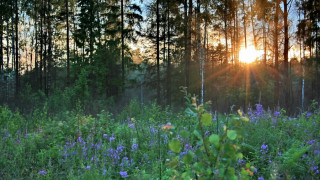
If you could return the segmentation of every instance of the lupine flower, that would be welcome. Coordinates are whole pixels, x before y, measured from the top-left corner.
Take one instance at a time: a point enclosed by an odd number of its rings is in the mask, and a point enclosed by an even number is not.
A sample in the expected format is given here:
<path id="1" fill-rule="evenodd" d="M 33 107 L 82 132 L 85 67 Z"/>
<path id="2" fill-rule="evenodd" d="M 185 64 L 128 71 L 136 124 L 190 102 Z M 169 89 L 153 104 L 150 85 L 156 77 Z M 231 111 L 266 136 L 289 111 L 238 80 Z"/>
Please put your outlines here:
<path id="1" fill-rule="evenodd" d="M 262 177 L 258 177 L 258 180 L 264 180 L 264 178 Z"/>
<path id="2" fill-rule="evenodd" d="M 8 136 L 11 134 L 7 132 L 5 133 L 4 134 L 4 138 L 8 137 Z"/>
<path id="3" fill-rule="evenodd" d="M 309 112 L 309 114 L 308 112 L 306 116 L 309 117 L 313 114 Z"/>
<path id="4" fill-rule="evenodd" d="M 282 152 L 278 152 L 278 155 L 281 156 L 282 154 Z"/>
<path id="5" fill-rule="evenodd" d="M 308 142 L 310 145 L 314 144 L 316 140 L 312 140 Z"/>
<path id="6" fill-rule="evenodd" d="M 127 178 L 128 176 L 127 171 L 120 171 L 120 175 L 124 178 Z"/>
<path id="7" fill-rule="evenodd" d="M 260 153 L 261 151 L 263 155 L 264 154 L 268 152 L 268 145 L 262 144 L 261 147 Z"/>
<path id="8" fill-rule="evenodd" d="M 320 155 L 320 150 L 315 150 L 314 153 Z"/>
<path id="9" fill-rule="evenodd" d="M 106 173 L 106 170 L 103 170 L 103 175 L 107 174 Z"/>
<path id="10" fill-rule="evenodd" d="M 128 126 L 130 128 L 134 128 L 135 127 L 134 123 L 129 123 Z"/>
<path id="11" fill-rule="evenodd" d="M 274 114 L 275 117 L 278 117 L 281 113 L 279 111 L 275 111 Z"/>
<path id="12" fill-rule="evenodd" d="M 103 134 L 103 137 L 106 138 L 107 138 L 107 134 Z"/>
<path id="13" fill-rule="evenodd" d="M 255 112 L 258 117 L 262 116 L 263 112 L 263 108 L 261 104 L 257 104 L 256 111 Z"/>
<path id="14" fill-rule="evenodd" d="M 41 175 L 47 175 L 47 171 L 44 171 L 40 170 L 39 173 Z"/>
<path id="15" fill-rule="evenodd" d="M 134 143 L 131 147 L 132 150 L 137 150 L 138 146 L 139 145 Z"/>
<path id="16" fill-rule="evenodd" d="M 86 170 L 89 170 L 91 167 L 92 166 L 87 165 Z"/>

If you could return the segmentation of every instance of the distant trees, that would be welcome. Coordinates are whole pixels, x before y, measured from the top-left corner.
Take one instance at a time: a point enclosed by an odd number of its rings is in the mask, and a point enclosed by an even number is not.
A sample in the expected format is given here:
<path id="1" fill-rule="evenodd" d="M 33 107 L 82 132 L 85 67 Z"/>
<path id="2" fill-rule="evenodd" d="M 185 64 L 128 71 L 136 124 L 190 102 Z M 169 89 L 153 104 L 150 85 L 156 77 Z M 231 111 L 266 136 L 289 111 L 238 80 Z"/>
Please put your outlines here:
<path id="1" fill-rule="evenodd" d="M 234 104 L 249 106 L 260 100 L 288 106 L 292 103 L 288 99 L 293 96 L 294 88 L 290 88 L 290 92 L 284 91 L 293 86 L 294 76 L 299 73 L 289 70 L 295 59 L 292 55 L 296 41 L 289 30 L 294 24 L 289 15 L 294 9 L 291 0 L 219 0 L 215 1 L 201 0 L 154 0 L 149 3 L 126 0 L 11 0 L 0 2 L 0 8 L 7 11 L 0 11 L 0 72 L 2 101 L 8 101 L 20 95 L 26 84 L 30 84 L 33 90 L 41 90 L 49 99 L 56 89 L 64 89 L 74 93 L 75 98 L 77 90 L 71 91 L 75 86 L 87 87 L 87 92 L 96 98 L 118 96 L 126 93 L 127 87 L 135 87 L 135 72 L 148 72 L 142 78 L 145 83 L 140 85 L 155 90 L 150 92 L 161 105 L 179 103 L 179 86 L 186 86 L 189 92 L 198 95 L 201 103 L 211 99 L 217 107 L 227 107 Z M 297 37 L 301 47 L 301 56 L 308 67 L 306 75 L 310 76 L 307 82 L 306 92 L 312 92 L 308 99 L 320 98 L 316 90 L 320 88 L 319 57 L 319 2 L 315 0 L 301 0 L 296 3 L 301 18 L 297 25 Z M 259 53 L 259 76 L 249 67 L 247 72 L 243 71 L 248 66 L 239 59 L 239 52 L 253 45 Z M 143 65 L 132 65 L 134 56 L 143 57 Z M 264 91 L 264 86 L 268 86 L 268 91 Z M 273 96 L 272 100 L 266 96 Z M 229 97 L 225 101 L 222 97 Z"/>

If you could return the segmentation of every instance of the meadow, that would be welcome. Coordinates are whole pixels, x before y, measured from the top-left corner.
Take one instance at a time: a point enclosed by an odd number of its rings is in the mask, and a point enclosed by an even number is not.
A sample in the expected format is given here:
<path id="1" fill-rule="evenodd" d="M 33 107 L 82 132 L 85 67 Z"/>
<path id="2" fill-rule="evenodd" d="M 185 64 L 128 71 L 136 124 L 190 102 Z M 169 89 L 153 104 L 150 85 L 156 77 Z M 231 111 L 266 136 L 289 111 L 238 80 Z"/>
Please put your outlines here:
<path id="1" fill-rule="evenodd" d="M 44 109 L 37 109 L 28 115 L 23 115 L 16 111 L 12 111 L 6 107 L 0 107 L 0 122 L 1 128 L 0 145 L 0 179 L 145 179 L 288 179 L 319 179 L 320 145 L 319 139 L 320 117 L 320 106 L 315 102 L 309 107 L 308 111 L 302 112 L 295 117 L 287 116 L 284 109 L 274 111 L 266 108 L 259 104 L 247 110 L 247 114 L 240 110 L 231 110 L 230 114 L 220 114 L 208 111 L 210 104 L 198 105 L 195 97 L 187 94 L 185 109 L 178 113 L 154 104 L 141 106 L 137 101 L 133 101 L 118 114 L 112 114 L 104 110 L 94 117 L 86 115 L 79 110 L 62 112 L 54 116 L 49 116 Z"/>

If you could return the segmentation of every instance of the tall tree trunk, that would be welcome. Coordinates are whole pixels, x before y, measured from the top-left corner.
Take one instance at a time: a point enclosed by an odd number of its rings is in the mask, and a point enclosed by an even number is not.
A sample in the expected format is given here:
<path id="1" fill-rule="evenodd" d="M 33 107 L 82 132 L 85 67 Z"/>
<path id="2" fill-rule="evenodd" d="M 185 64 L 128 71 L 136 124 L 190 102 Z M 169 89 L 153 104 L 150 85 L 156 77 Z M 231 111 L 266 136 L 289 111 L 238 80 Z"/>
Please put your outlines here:
<path id="1" fill-rule="evenodd" d="M 124 54 L 124 10 L 123 5 L 124 7 L 123 1 L 125 0 L 121 0 L 121 59 L 122 75 L 122 81 L 124 84 L 125 73 L 125 69 Z M 158 2 L 156 3 L 158 4 Z M 157 6 L 158 9 L 158 5 Z M 157 15 L 158 17 L 158 14 Z M 158 24 L 157 25 L 158 27 Z"/>
<path id="2" fill-rule="evenodd" d="M 202 58 L 201 54 L 202 56 L 201 43 L 201 32 L 200 23 L 201 19 L 200 10 L 200 0 L 197 0 L 196 15 L 196 29 L 197 45 L 197 63 L 200 74 L 196 77 L 199 78 L 199 75 L 201 79 L 201 70 Z"/>
<path id="3" fill-rule="evenodd" d="M 11 68 L 14 72 L 15 69 L 15 58 L 16 60 L 15 55 L 16 55 L 15 52 L 15 38 L 14 25 L 15 19 L 14 17 L 15 7 L 14 3 L 15 5 L 15 0 L 11 1 L 13 2 L 12 9 L 12 19 L 11 23 L 12 39 L 12 47 L 11 45 L 12 53 L 12 62 L 11 66 L 12 64 Z"/>
<path id="4" fill-rule="evenodd" d="M 170 9 L 169 4 L 170 6 L 170 0 L 167 0 L 167 15 L 168 21 L 167 19 L 168 27 L 167 36 L 168 40 L 167 41 L 168 45 L 167 50 L 167 81 L 167 105 L 171 105 L 171 67 L 170 50 Z"/>
<path id="5" fill-rule="evenodd" d="M 48 20 L 47 19 L 48 29 L 48 42 L 48 67 L 47 88 L 47 96 L 50 96 L 51 85 L 52 73 L 53 58 L 52 57 L 52 35 L 51 18 L 51 0 L 48 0 L 48 16 L 47 14 Z"/>
<path id="6" fill-rule="evenodd" d="M 0 18 L 0 80 L 2 79 L 3 67 L 3 24 L 4 26 L 3 17 L 1 13 Z M 2 5 L 2 2 L 1 3 Z"/>
<path id="7" fill-rule="evenodd" d="M 290 112 L 291 106 L 291 102 L 290 93 L 291 85 L 288 72 L 288 60 L 289 42 L 288 25 L 288 4 L 287 0 L 283 0 L 284 6 L 284 61 L 285 85 L 286 85 L 285 92 L 285 103 L 287 107 L 286 107 Z"/>
<path id="8" fill-rule="evenodd" d="M 44 4 L 44 0 L 42 0 L 41 5 L 40 23 L 40 53 L 39 51 L 40 56 L 40 60 L 39 75 L 39 89 L 42 90 L 43 90 L 42 80 L 43 72 L 42 73 L 43 67 L 43 37 L 44 39 L 43 32 L 43 24 L 44 10 L 43 12 L 44 8 L 43 6 Z"/>
<path id="9" fill-rule="evenodd" d="M 189 87 L 189 72 L 190 60 L 188 56 L 189 46 L 188 37 L 189 39 L 189 31 L 190 31 L 188 23 L 190 18 L 193 18 L 191 17 L 190 16 L 190 11 L 189 14 L 189 18 L 188 15 L 188 1 L 186 0 L 184 0 L 184 27 L 185 25 L 184 34 L 184 49 L 185 49 L 184 53 L 185 67 L 185 85 L 188 89 Z"/>
<path id="10" fill-rule="evenodd" d="M 257 43 L 257 39 L 255 31 L 254 15 L 253 9 L 252 5 L 253 7 L 253 3 L 252 0 L 250 0 L 250 4 L 251 14 L 251 18 L 252 30 L 254 42 L 255 49 L 257 49 L 258 44 Z"/>
<path id="11" fill-rule="evenodd" d="M 66 2 L 66 25 L 67 37 L 66 42 L 67 40 L 67 85 L 69 85 L 70 81 L 70 63 L 69 56 L 70 58 L 69 54 L 70 56 L 69 45 L 69 8 L 68 4 L 69 0 L 65 0 Z"/>
<path id="12" fill-rule="evenodd" d="M 288 26 L 288 4 L 287 0 L 283 0 L 284 6 L 284 35 L 285 37 L 284 42 L 284 65 L 286 76 L 288 76 L 288 59 L 289 43 Z"/>
<path id="13" fill-rule="evenodd" d="M 246 27 L 246 17 L 245 4 L 245 0 L 242 0 L 242 6 L 244 18 L 243 16 L 244 33 L 245 44 L 245 48 L 247 49 L 247 42 Z"/>
<path id="14" fill-rule="evenodd" d="M 279 104 L 279 70 L 278 72 L 279 66 L 279 50 L 278 43 L 279 31 L 278 27 L 279 17 L 279 4 L 280 4 L 279 0 L 276 0 L 276 12 L 274 18 L 274 28 L 275 26 L 274 33 L 274 49 L 275 67 L 276 72 L 275 75 L 275 85 L 274 100 L 275 104 Z"/>
<path id="15" fill-rule="evenodd" d="M 205 90 L 204 91 L 205 86 L 204 88 L 205 74 L 205 63 L 207 59 L 206 58 L 206 46 L 207 30 L 207 18 L 205 18 L 204 34 L 203 41 L 203 50 L 201 68 L 201 104 L 204 104 L 204 92 Z M 205 4 L 205 11 L 206 15 L 208 13 L 207 10 L 207 6 L 209 5 Z"/>
<path id="16" fill-rule="evenodd" d="M 156 38 L 157 58 L 156 56 L 157 60 L 157 101 L 160 105 L 160 57 L 159 50 L 160 52 L 159 47 L 160 43 L 159 36 L 160 21 L 159 8 L 159 0 L 157 0 L 156 3 L 156 26 L 157 30 L 156 34 Z"/>
<path id="17" fill-rule="evenodd" d="M 7 34 L 6 39 L 7 48 L 6 46 L 7 49 L 6 50 L 7 60 L 6 68 L 8 71 L 9 67 L 9 61 L 10 63 L 9 59 L 10 61 L 9 56 L 9 48 L 10 50 L 9 46 L 10 42 L 9 41 L 9 21 L 8 19 L 6 25 L 7 23 L 7 32 L 6 36 Z"/>
<path id="18" fill-rule="evenodd" d="M 228 31 L 227 20 L 227 16 L 228 2 L 229 1 L 225 0 L 224 16 L 224 22 L 225 38 L 225 42 L 226 48 L 225 59 L 224 63 L 227 64 L 228 62 Z"/>
<path id="19" fill-rule="evenodd" d="M 18 40 L 18 25 L 19 19 L 18 6 L 18 2 L 19 1 L 15 0 L 15 34 L 16 34 L 15 38 L 16 44 L 15 42 L 16 48 L 15 46 L 16 50 L 15 69 L 16 88 L 16 97 L 18 96 L 19 90 L 19 57 Z"/>

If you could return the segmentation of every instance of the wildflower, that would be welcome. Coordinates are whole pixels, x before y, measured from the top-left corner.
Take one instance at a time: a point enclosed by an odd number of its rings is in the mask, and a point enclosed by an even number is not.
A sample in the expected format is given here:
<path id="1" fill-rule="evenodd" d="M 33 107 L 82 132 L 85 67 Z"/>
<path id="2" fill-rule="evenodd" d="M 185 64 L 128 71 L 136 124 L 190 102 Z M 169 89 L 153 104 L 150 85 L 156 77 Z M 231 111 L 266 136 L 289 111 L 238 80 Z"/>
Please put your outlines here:
<path id="1" fill-rule="evenodd" d="M 316 140 L 312 140 L 308 142 L 310 145 L 314 144 Z"/>
<path id="2" fill-rule="evenodd" d="M 258 180 L 264 180 L 264 178 L 262 177 L 258 177 Z"/>
<path id="3" fill-rule="evenodd" d="M 237 145 L 235 144 L 232 146 L 235 148 L 237 148 Z"/>
<path id="4" fill-rule="evenodd" d="M 106 174 L 106 170 L 104 170 L 103 173 L 104 176 Z"/>
<path id="5" fill-rule="evenodd" d="M 44 171 L 40 170 L 39 173 L 41 175 L 47 175 L 47 171 Z"/>
<path id="6" fill-rule="evenodd" d="M 120 175 L 124 178 L 127 178 L 128 176 L 127 171 L 120 171 Z"/>
<path id="7" fill-rule="evenodd" d="M 274 114 L 275 117 L 278 117 L 281 113 L 279 111 L 275 111 Z"/>
<path id="8" fill-rule="evenodd" d="M 320 155 L 320 150 L 315 150 L 314 153 Z"/>
<path id="9" fill-rule="evenodd" d="M 135 143 L 131 146 L 132 150 L 137 150 L 138 146 L 139 145 Z"/>
<path id="10" fill-rule="evenodd" d="M 111 141 L 115 140 L 115 137 L 111 136 L 113 137 L 109 137 L 110 142 Z"/>
<path id="11" fill-rule="evenodd" d="M 10 135 L 7 131 L 5 134 L 4 132 L 4 138 L 8 137 Z"/>
<path id="12" fill-rule="evenodd" d="M 253 172 L 250 172 L 250 176 L 253 176 Z"/>
<path id="13" fill-rule="evenodd" d="M 278 155 L 281 156 L 282 154 L 282 152 L 278 152 Z"/>
<path id="14" fill-rule="evenodd" d="M 107 138 L 107 134 L 103 134 L 103 137 L 106 138 Z"/>
<path id="15" fill-rule="evenodd" d="M 261 147 L 260 153 L 261 151 L 263 155 L 264 154 L 268 152 L 268 145 L 262 144 Z"/>
<path id="16" fill-rule="evenodd" d="M 129 123 L 128 126 L 130 128 L 134 128 L 134 126 L 135 128 L 134 123 Z"/>
<path id="17" fill-rule="evenodd" d="M 308 112 L 306 116 L 309 117 L 313 114 L 309 112 L 309 114 Z"/>
<path id="18" fill-rule="evenodd" d="M 237 111 L 240 116 L 241 118 L 243 114 L 241 110 L 240 109 Z"/>
<path id="19" fill-rule="evenodd" d="M 263 108 L 261 104 L 257 104 L 256 111 L 255 112 L 258 117 L 262 116 L 263 112 Z"/>
<path id="20" fill-rule="evenodd" d="M 172 126 L 170 122 L 168 123 L 164 126 L 161 128 L 164 130 L 168 130 L 172 128 Z"/>
<path id="21" fill-rule="evenodd" d="M 89 170 L 91 167 L 92 166 L 87 165 L 86 170 Z"/>

